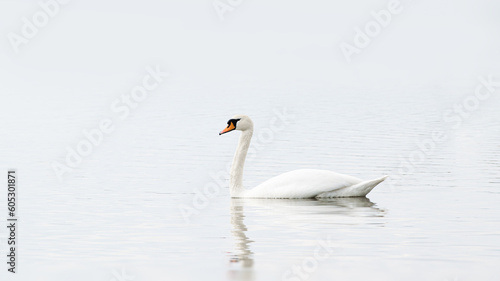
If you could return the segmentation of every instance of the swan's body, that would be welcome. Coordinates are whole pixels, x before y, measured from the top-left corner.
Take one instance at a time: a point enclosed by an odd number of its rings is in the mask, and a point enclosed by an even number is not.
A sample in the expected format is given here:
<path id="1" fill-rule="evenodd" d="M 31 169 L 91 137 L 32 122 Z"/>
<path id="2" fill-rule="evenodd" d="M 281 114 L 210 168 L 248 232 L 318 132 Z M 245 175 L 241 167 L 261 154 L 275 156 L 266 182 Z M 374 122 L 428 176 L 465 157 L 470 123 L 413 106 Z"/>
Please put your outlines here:
<path id="1" fill-rule="evenodd" d="M 242 184 L 244 163 L 253 132 L 253 123 L 249 117 L 244 115 L 237 115 L 228 121 L 228 126 L 220 134 L 226 133 L 233 130 L 241 130 L 242 132 L 236 152 L 233 161 L 230 174 L 230 187 L 231 197 L 260 198 L 320 198 L 343 197 L 354 197 L 365 196 L 377 185 L 384 180 L 387 176 L 372 180 L 366 181 L 351 176 L 340 174 L 327 170 L 307 169 L 295 170 L 276 176 L 249 190 L 244 189 Z"/>

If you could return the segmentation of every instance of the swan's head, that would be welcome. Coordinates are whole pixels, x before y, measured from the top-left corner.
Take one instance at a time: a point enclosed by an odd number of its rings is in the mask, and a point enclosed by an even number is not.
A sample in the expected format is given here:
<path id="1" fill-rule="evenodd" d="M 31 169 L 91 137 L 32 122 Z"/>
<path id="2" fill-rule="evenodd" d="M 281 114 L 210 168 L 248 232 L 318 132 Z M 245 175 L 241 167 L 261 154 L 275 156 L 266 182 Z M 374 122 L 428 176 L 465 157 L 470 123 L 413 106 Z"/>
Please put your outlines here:
<path id="1" fill-rule="evenodd" d="M 245 131 L 246 130 L 253 129 L 253 123 L 251 119 L 248 116 L 244 115 L 234 115 L 227 123 L 227 127 L 218 134 L 220 135 L 235 130 Z"/>

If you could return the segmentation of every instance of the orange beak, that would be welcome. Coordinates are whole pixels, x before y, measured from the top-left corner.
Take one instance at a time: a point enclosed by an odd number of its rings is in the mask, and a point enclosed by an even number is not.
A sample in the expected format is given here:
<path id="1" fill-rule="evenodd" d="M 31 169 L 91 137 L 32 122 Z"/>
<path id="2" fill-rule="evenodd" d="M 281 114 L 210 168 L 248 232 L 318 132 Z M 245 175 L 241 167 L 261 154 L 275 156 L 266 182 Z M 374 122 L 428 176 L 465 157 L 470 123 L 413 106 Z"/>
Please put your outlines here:
<path id="1" fill-rule="evenodd" d="M 221 135 L 225 133 L 229 132 L 235 129 L 236 128 L 233 124 L 232 121 L 226 128 L 219 133 L 219 135 Z"/>

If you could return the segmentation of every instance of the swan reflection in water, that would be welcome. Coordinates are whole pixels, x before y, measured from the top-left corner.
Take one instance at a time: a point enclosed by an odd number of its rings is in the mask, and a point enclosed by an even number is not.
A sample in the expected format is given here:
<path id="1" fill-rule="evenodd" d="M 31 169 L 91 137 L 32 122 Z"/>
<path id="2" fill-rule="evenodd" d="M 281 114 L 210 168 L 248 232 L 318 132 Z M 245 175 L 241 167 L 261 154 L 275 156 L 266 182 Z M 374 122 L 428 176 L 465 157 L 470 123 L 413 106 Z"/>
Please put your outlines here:
<path id="1" fill-rule="evenodd" d="M 231 230 L 235 243 L 234 251 L 229 254 L 230 269 L 228 271 L 228 276 L 229 280 L 255 280 L 255 273 L 253 269 L 254 262 L 253 253 L 249 246 L 254 242 L 246 235 L 247 227 L 244 222 L 245 215 L 244 211 L 244 207 L 250 207 L 252 215 L 257 214 L 261 223 L 261 227 L 267 224 L 271 227 L 276 227 L 276 220 L 287 224 L 283 226 L 293 228 L 297 226 L 312 223 L 322 224 L 341 223 L 361 223 L 352 219 L 358 217 L 381 217 L 385 216 L 385 210 L 379 208 L 366 197 L 353 197 L 351 198 L 309 199 L 261 199 L 239 198 L 232 198 L 230 204 L 230 209 L 232 230 Z M 311 237 L 312 241 L 318 237 Z"/>

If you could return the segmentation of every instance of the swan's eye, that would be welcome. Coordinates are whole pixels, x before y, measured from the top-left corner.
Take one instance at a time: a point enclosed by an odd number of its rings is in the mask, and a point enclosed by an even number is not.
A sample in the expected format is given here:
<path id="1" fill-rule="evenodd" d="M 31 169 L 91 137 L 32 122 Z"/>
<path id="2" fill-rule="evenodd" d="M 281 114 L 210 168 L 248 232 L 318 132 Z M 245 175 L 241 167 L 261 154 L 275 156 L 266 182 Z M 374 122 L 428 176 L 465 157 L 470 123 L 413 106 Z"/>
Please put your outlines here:
<path id="1" fill-rule="evenodd" d="M 237 122 L 242 119 L 230 119 L 227 123 L 228 125 L 228 129 L 231 125 L 232 124 L 235 128 L 237 123 Z"/>

